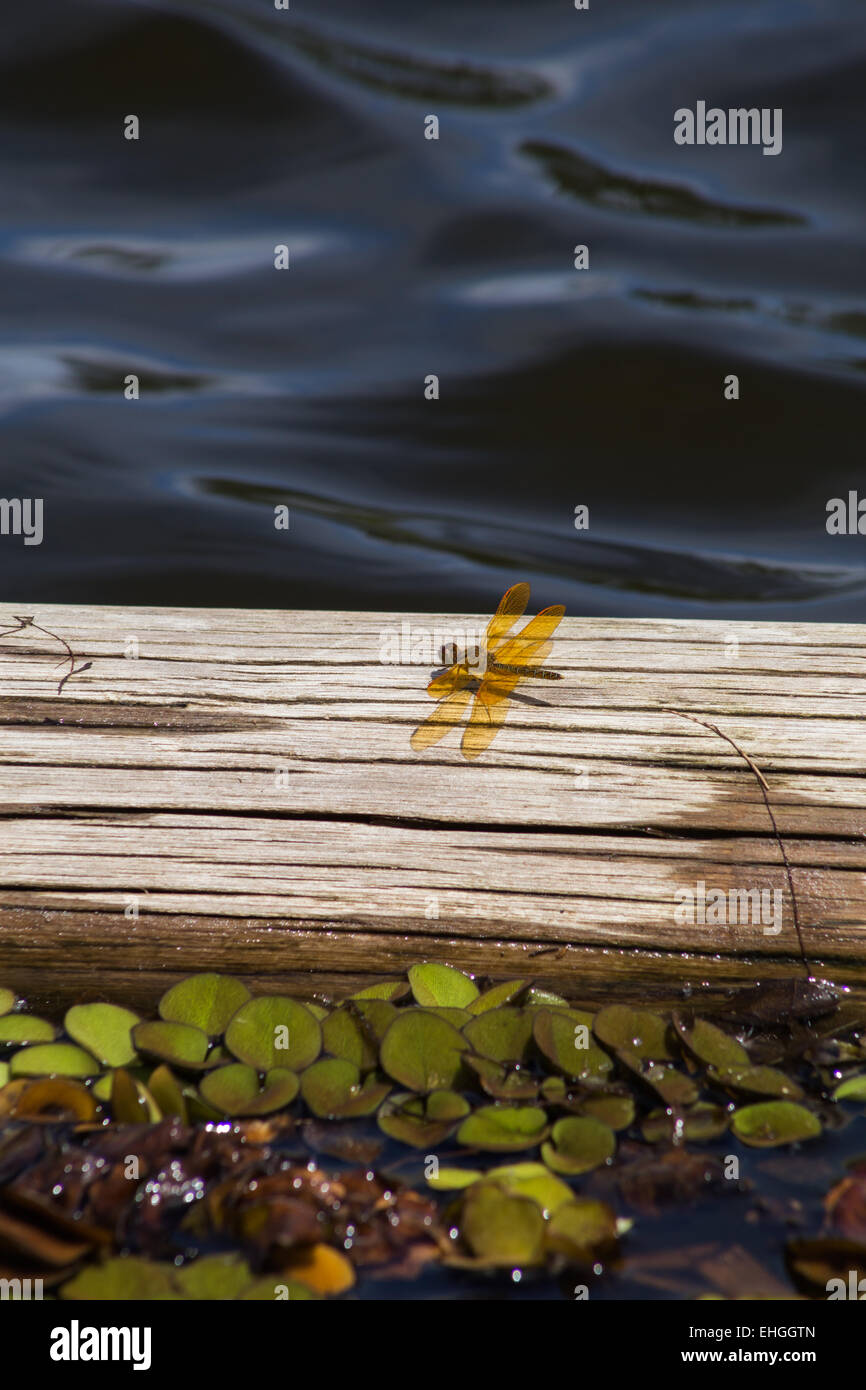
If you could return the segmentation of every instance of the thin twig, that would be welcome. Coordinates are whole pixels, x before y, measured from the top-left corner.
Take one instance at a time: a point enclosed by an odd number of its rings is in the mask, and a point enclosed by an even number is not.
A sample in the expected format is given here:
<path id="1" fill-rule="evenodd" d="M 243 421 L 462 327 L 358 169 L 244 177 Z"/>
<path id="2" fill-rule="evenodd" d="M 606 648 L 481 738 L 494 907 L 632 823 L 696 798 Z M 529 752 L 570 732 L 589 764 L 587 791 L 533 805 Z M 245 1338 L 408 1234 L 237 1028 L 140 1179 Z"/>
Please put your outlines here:
<path id="1" fill-rule="evenodd" d="M 733 739 L 714 724 L 687 713 L 667 707 L 661 707 L 664 711 L 686 719 L 713 732 L 729 744 L 746 763 L 757 778 L 763 798 L 783 860 L 791 898 L 793 919 L 803 964 L 810 979 L 811 972 L 806 955 L 800 925 L 792 872 L 784 842 L 781 836 L 769 798 L 769 787 L 763 774 L 751 758 Z"/>
<path id="2" fill-rule="evenodd" d="M 65 661 L 69 662 L 70 669 L 59 682 L 57 690 L 58 695 L 62 692 L 63 686 L 70 677 L 84 672 L 92 666 L 92 662 L 87 662 L 76 668 L 74 654 L 64 638 L 36 624 L 32 616 L 15 616 L 18 627 L 9 629 L 0 633 L 0 637 L 16 634 L 25 630 L 33 630 L 41 632 L 53 639 L 59 641 L 66 650 L 67 656 L 57 665 L 62 665 Z"/>

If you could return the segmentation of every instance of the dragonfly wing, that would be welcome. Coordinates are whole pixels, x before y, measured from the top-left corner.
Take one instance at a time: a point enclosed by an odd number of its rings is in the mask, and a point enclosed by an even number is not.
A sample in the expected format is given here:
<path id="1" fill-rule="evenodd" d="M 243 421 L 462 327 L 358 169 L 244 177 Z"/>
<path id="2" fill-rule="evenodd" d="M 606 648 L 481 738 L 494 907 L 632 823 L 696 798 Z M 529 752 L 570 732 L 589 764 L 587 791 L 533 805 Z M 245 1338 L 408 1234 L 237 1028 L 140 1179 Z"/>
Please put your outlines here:
<path id="1" fill-rule="evenodd" d="M 429 683 L 426 688 L 429 695 L 434 699 L 439 700 L 446 696 L 451 694 L 460 689 L 467 679 L 465 669 L 457 663 L 443 672 L 438 673 Z"/>
<path id="2" fill-rule="evenodd" d="M 472 693 L 470 688 L 460 688 L 445 696 L 422 724 L 415 730 L 410 739 L 410 746 L 416 751 L 422 751 L 432 746 L 444 737 L 452 728 L 461 723 Z"/>
<path id="3" fill-rule="evenodd" d="M 464 731 L 461 748 L 464 757 L 471 760 L 477 757 L 487 748 L 503 725 L 509 709 L 509 695 L 520 676 L 504 674 L 498 677 L 495 690 L 484 682 L 477 692 L 469 722 Z"/>
<path id="4" fill-rule="evenodd" d="M 517 619 L 524 613 L 529 600 L 530 588 L 529 583 L 521 582 L 508 589 L 501 600 L 496 612 L 487 625 L 486 641 L 488 653 L 495 652 L 508 635 Z"/>
<path id="5" fill-rule="evenodd" d="M 564 606 L 556 605 L 542 611 L 529 621 L 519 634 L 506 642 L 495 652 L 495 661 L 517 665 L 538 664 L 541 651 L 546 647 L 545 656 L 550 654 L 549 642 L 565 611 Z"/>

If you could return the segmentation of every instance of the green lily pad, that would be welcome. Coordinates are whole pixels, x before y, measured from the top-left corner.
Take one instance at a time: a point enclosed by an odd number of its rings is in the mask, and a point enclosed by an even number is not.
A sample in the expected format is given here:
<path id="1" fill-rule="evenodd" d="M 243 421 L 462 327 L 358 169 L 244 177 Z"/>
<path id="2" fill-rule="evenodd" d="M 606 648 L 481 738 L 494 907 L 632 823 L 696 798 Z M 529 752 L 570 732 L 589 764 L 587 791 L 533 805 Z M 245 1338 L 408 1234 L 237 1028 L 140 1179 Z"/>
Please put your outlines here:
<path id="1" fill-rule="evenodd" d="M 544 1163 L 528 1161 L 492 1168 L 486 1173 L 485 1180 L 494 1181 L 509 1194 L 526 1197 L 536 1202 L 546 1217 L 557 1210 L 565 1203 L 572 1202 L 574 1195 L 571 1188 L 554 1175 Z"/>
<path id="2" fill-rule="evenodd" d="M 553 1214 L 546 1230 L 546 1242 L 547 1248 L 582 1263 L 591 1263 L 599 1253 L 615 1246 L 617 1239 L 617 1226 L 615 1213 L 604 1202 L 584 1197 L 574 1197 L 570 1203 L 561 1205 Z"/>
<path id="3" fill-rule="evenodd" d="M 466 1188 L 483 1177 L 483 1173 L 479 1170 L 462 1168 L 454 1166 L 442 1166 L 436 1173 L 426 1177 L 427 1184 L 436 1190 L 445 1191 L 454 1191 Z"/>
<path id="4" fill-rule="evenodd" d="M 381 1042 L 380 1059 L 384 1070 L 397 1081 L 410 1089 L 424 1092 L 443 1089 L 453 1089 L 461 1068 L 461 1055 L 468 1047 L 467 1039 L 452 1024 L 421 1008 L 410 1008 L 399 1011 Z"/>
<path id="5" fill-rule="evenodd" d="M 771 1147 L 798 1142 L 819 1136 L 822 1131 L 821 1123 L 816 1116 L 802 1106 L 786 1100 L 776 1100 L 749 1105 L 735 1112 L 732 1122 L 733 1132 L 745 1143 L 754 1147 Z"/>
<path id="6" fill-rule="evenodd" d="M 546 1164 L 556 1172 L 571 1176 L 590 1171 L 604 1163 L 614 1155 L 616 1148 L 616 1139 L 613 1130 L 601 1121 L 588 1117 L 566 1116 L 554 1124 L 551 1134 L 551 1142 L 542 1144 L 542 1155 Z"/>
<path id="7" fill-rule="evenodd" d="M 575 1011 L 559 1011 L 545 1009 L 536 1011 L 533 1022 L 533 1033 L 536 1044 L 545 1057 L 567 1076 L 589 1083 L 601 1083 L 613 1072 L 613 1063 L 610 1057 L 589 1038 L 586 1048 L 579 1045 L 587 1036 L 582 1030 L 591 1028 L 593 1016 Z"/>
<path id="8" fill-rule="evenodd" d="M 527 1197 L 509 1194 L 496 1182 L 481 1181 L 469 1188 L 463 1200 L 460 1222 L 461 1235 L 475 1256 L 486 1263 L 508 1267 L 537 1265 L 542 1262 L 544 1253 L 545 1219 L 537 1203 Z"/>
<path id="9" fill-rule="evenodd" d="M 392 1096 L 381 1108 L 377 1117 L 378 1127 L 388 1136 L 417 1148 L 427 1148 L 437 1145 L 452 1132 L 458 1122 L 471 1111 L 468 1102 L 456 1092 L 438 1091 L 424 1097 L 407 1092 Z"/>
<path id="10" fill-rule="evenodd" d="M 14 991 L 6 987 L 0 987 L 0 1016 L 4 1015 L 14 1009 L 17 1001 L 17 997 Z"/>
<path id="11" fill-rule="evenodd" d="M 455 968 L 437 963 L 415 964 L 408 971 L 408 978 L 414 998 L 420 1006 L 437 1006 L 465 1008 L 479 996 L 479 990 L 470 978 Z"/>
<path id="12" fill-rule="evenodd" d="M 528 982 L 524 980 L 511 980 L 497 984 L 480 994 L 466 1006 L 472 1015 L 479 1015 L 491 1009 L 496 1009 L 509 1003 L 516 998 L 526 989 Z"/>
<path id="13" fill-rule="evenodd" d="M 9 1079 L 9 1063 L 5 1062 L 0 1062 L 0 1089 L 4 1087 Z"/>
<path id="14" fill-rule="evenodd" d="M 833 1100 L 866 1101 L 866 1074 L 860 1074 L 844 1080 L 832 1093 Z"/>
<path id="15" fill-rule="evenodd" d="M 147 1089 L 158 1106 L 164 1118 L 177 1117 L 186 1125 L 189 1117 L 187 1103 L 181 1085 L 168 1066 L 160 1064 L 151 1074 L 148 1080 Z"/>
<path id="16" fill-rule="evenodd" d="M 346 1118 L 372 1114 L 390 1092 L 390 1085 L 371 1076 L 362 1084 L 360 1071 L 355 1064 L 345 1059 L 328 1057 L 314 1062 L 302 1073 L 300 1083 L 302 1098 L 318 1118 Z"/>
<path id="17" fill-rule="evenodd" d="M 209 1072 L 201 1081 L 199 1091 L 206 1102 L 227 1116 L 255 1116 L 269 1114 L 290 1104 L 295 1098 L 299 1089 L 298 1075 L 286 1068 L 273 1068 L 266 1073 L 263 1087 L 260 1091 L 258 1073 L 254 1068 L 242 1063 L 231 1063 Z"/>
<path id="18" fill-rule="evenodd" d="M 22 1013 L 11 1013 L 0 1017 L 0 1047 L 13 1044 L 24 1045 L 32 1043 L 52 1041 L 56 1035 L 56 1028 L 48 1021 L 39 1017 Z"/>
<path id="19" fill-rule="evenodd" d="M 318 1057 L 322 1047 L 322 1025 L 304 1004 L 288 996 L 258 996 L 247 1001 L 232 1018 L 225 1031 L 225 1046 L 238 1060 L 263 1071 L 278 1067 L 300 1072 Z"/>
<path id="20" fill-rule="evenodd" d="M 643 1137 L 649 1142 L 705 1142 L 717 1138 L 727 1130 L 730 1119 L 729 1112 L 722 1106 L 702 1102 L 695 1105 L 683 1113 L 655 1110 L 648 1115 L 641 1126 Z"/>
<path id="21" fill-rule="evenodd" d="M 676 1010 L 673 1014 L 673 1022 L 679 1036 L 687 1048 L 699 1061 L 720 1071 L 751 1067 L 751 1060 L 747 1051 L 740 1042 L 707 1020 L 692 1016 L 688 1011 Z"/>
<path id="22" fill-rule="evenodd" d="M 163 1021 L 147 1021 L 135 1025 L 132 1031 L 132 1041 L 135 1048 L 142 1053 L 182 1068 L 198 1069 L 204 1065 L 209 1050 L 209 1040 L 207 1034 L 192 1025 Z"/>
<path id="23" fill-rule="evenodd" d="M 98 1265 L 88 1265 L 62 1286 L 59 1292 L 60 1299 L 69 1300 L 165 1301 L 178 1298 L 171 1281 L 173 1266 L 158 1264 L 136 1256 L 110 1258 Z"/>
<path id="24" fill-rule="evenodd" d="M 376 1066 L 378 1059 L 378 1043 L 373 1031 L 368 1027 L 349 1008 L 337 1008 L 322 1023 L 323 1049 L 331 1055 L 351 1062 L 362 1071 L 368 1071 Z"/>
<path id="25" fill-rule="evenodd" d="M 305 1006 L 314 1017 L 321 1023 L 329 1016 L 331 1010 L 314 1001 L 305 1001 Z"/>
<path id="26" fill-rule="evenodd" d="M 749 1066 L 742 1068 L 733 1068 L 722 1071 L 709 1070 L 708 1075 L 712 1080 L 730 1090 L 747 1094 L 795 1100 L 803 1099 L 803 1091 L 797 1083 L 786 1076 L 783 1072 L 767 1066 Z"/>
<path id="27" fill-rule="evenodd" d="M 14 1054 L 10 1061 L 10 1077 L 15 1077 L 60 1075 L 69 1077 L 88 1078 L 98 1075 L 100 1068 L 95 1058 L 83 1049 L 73 1044 L 57 1042 L 31 1045 Z"/>
<path id="28" fill-rule="evenodd" d="M 596 1038 L 606 1046 L 618 1053 L 625 1051 L 644 1060 L 652 1061 L 669 1060 L 672 1056 L 667 1040 L 668 1027 L 666 1021 L 658 1015 L 648 1011 L 633 1009 L 623 1005 L 611 1005 L 601 1010 L 595 1015 L 593 1028 Z"/>
<path id="29" fill-rule="evenodd" d="M 233 1016 L 250 997 L 250 992 L 244 984 L 233 977 L 211 972 L 189 976 L 170 988 L 160 999 L 158 1009 L 161 1018 L 166 1022 L 181 1023 L 196 1027 L 212 1038 L 222 1035 Z"/>
<path id="30" fill-rule="evenodd" d="M 76 1005 L 67 1010 L 64 1020 L 64 1029 L 73 1040 L 96 1057 L 103 1066 L 114 1068 L 125 1067 L 135 1063 L 138 1059 L 131 1037 L 131 1029 L 140 1022 L 139 1016 L 132 1011 L 110 1003 L 94 1003 L 83 1005 Z"/>
<path id="31" fill-rule="evenodd" d="M 458 1144 L 494 1151 L 515 1151 L 537 1145 L 547 1136 L 547 1118 L 544 1110 L 538 1107 L 515 1107 L 494 1105 L 481 1107 L 463 1121 L 456 1136 Z"/>
<path id="32" fill-rule="evenodd" d="M 369 986 L 348 996 L 351 1000 L 377 1000 L 392 1001 L 405 996 L 409 991 L 408 983 L 402 979 L 393 981 L 386 981 Z"/>
<path id="33" fill-rule="evenodd" d="M 533 1034 L 533 1017 L 532 1012 L 507 1006 L 489 1010 L 473 1018 L 462 1029 L 476 1054 L 497 1062 L 518 1062 L 526 1057 Z"/>

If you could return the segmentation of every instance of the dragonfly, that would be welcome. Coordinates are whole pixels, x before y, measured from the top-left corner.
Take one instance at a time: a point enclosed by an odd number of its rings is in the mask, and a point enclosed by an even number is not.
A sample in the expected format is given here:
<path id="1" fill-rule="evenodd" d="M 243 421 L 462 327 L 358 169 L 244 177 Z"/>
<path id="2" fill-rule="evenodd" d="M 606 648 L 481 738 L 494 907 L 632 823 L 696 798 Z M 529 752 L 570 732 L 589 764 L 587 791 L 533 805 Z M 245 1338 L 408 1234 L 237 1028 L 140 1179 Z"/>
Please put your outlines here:
<path id="1" fill-rule="evenodd" d="M 506 591 L 486 629 L 486 665 L 483 674 L 473 671 L 468 653 L 452 651 L 454 660 L 447 668 L 436 672 L 427 687 L 427 693 L 439 703 L 411 736 L 410 745 L 418 753 L 438 743 L 452 728 L 461 724 L 471 700 L 471 713 L 462 735 L 461 752 L 466 759 L 475 759 L 488 747 L 505 722 L 515 688 L 523 679 L 559 680 L 562 674 L 542 667 L 552 649 L 551 637 L 565 612 L 563 604 L 548 607 L 529 620 L 517 636 L 511 635 L 514 625 L 526 610 L 530 593 L 529 583 L 520 582 Z"/>

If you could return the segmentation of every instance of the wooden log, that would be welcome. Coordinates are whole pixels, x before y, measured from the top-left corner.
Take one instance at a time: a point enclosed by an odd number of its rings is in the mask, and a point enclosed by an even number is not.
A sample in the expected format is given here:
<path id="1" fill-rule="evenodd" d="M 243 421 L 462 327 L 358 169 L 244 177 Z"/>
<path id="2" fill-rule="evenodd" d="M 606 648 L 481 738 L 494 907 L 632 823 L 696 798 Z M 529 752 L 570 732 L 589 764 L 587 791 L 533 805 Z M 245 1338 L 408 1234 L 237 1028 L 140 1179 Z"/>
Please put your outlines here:
<path id="1" fill-rule="evenodd" d="M 675 999 L 684 986 L 739 984 L 799 969 L 791 897 L 780 850 L 756 778 L 726 741 L 670 710 L 714 722 L 761 767 L 792 868 L 803 938 L 814 969 L 866 995 L 866 626 L 564 619 L 557 634 L 554 663 L 564 680 L 523 684 L 503 730 L 476 763 L 462 759 L 457 731 L 422 755 L 411 751 L 408 736 L 433 706 L 426 692 L 434 644 L 486 621 L 466 616 L 12 605 L 0 610 L 0 630 L 31 612 L 39 626 L 0 639 L 0 978 L 36 999 L 106 996 L 144 1006 L 191 969 L 231 970 L 263 987 L 329 994 L 403 969 L 418 959 L 443 959 L 485 976 L 534 978 L 577 998 L 600 999 L 616 984 L 621 997 Z M 683 919 L 683 895 L 702 886 L 745 909 L 747 892 L 779 893 L 782 921 L 690 922 Z M 90 667 L 57 689 L 64 652 L 54 632 Z M 393 644 L 416 661 L 380 660 Z"/>

